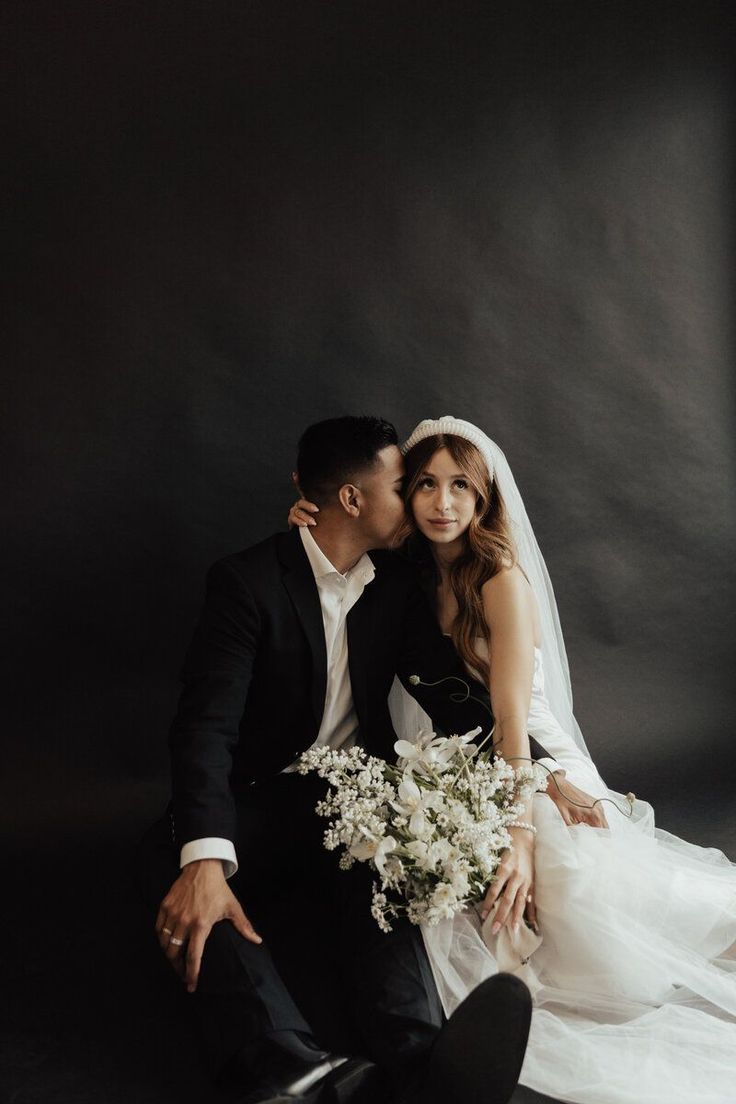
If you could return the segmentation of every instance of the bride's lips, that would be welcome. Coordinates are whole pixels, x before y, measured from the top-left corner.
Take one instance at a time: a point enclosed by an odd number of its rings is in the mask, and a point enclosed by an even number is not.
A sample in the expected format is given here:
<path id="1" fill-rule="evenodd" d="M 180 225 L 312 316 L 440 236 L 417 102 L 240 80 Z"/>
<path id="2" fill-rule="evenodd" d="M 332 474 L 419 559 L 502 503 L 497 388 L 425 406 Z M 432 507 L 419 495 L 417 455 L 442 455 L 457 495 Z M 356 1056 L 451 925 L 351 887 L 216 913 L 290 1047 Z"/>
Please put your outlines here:
<path id="1" fill-rule="evenodd" d="M 442 528 L 446 527 L 455 523 L 454 519 L 428 519 L 430 524 Z"/>

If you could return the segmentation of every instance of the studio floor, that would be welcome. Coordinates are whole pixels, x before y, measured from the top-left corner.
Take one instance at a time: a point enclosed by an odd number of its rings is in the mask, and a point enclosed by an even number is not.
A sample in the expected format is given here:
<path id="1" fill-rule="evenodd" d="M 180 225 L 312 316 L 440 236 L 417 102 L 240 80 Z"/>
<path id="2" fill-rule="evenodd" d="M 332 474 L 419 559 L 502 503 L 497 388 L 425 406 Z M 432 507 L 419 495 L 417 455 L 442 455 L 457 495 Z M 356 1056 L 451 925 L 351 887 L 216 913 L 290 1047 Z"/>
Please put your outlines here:
<path id="1" fill-rule="evenodd" d="M 82 792 L 47 800 L 43 809 L 17 801 L 6 855 L 2 957 L 2 1055 L 0 1071 L 0 1100 L 16 1104 L 215 1104 L 221 1098 L 210 1085 L 202 1069 L 197 1038 L 186 1005 L 188 999 L 160 957 L 136 892 L 132 866 L 133 847 L 144 826 L 160 812 L 165 793 L 161 782 L 103 786 L 95 783 Z M 736 809 L 730 795 L 688 790 L 687 800 L 657 798 L 657 824 L 692 841 L 736 854 Z M 534 1104 L 547 1099 L 520 1086 L 513 1098 L 515 1104 Z"/>

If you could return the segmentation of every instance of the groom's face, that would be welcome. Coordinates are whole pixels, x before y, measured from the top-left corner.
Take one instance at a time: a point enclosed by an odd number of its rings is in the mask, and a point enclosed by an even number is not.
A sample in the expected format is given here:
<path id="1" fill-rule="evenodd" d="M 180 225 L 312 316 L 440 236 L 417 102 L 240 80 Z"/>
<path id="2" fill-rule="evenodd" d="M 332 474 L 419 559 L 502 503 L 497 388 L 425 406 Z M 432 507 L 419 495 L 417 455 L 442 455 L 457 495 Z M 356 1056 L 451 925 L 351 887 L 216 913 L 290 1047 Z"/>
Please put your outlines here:
<path id="1" fill-rule="evenodd" d="M 372 548 L 391 547 L 394 537 L 404 521 L 405 513 L 403 493 L 405 470 L 403 458 L 398 447 L 391 445 L 380 451 L 377 456 L 377 465 L 372 472 L 361 479 L 361 489 L 365 506 L 360 514 L 366 528 L 366 536 Z"/>

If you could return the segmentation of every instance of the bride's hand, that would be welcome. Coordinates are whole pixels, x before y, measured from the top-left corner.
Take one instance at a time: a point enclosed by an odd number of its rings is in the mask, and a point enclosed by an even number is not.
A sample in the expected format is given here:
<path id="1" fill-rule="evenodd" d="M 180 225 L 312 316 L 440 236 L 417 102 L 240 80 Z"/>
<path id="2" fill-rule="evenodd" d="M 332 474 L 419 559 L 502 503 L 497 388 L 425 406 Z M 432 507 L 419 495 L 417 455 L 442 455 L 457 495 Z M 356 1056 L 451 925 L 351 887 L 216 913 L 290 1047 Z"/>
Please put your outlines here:
<path id="1" fill-rule="evenodd" d="M 525 913 L 530 924 L 536 928 L 536 910 L 531 890 L 534 883 L 534 835 L 528 829 L 513 827 L 508 830 L 514 846 L 504 852 L 493 881 L 487 892 L 481 908 L 481 920 L 485 919 L 498 899 L 498 905 L 492 931 L 495 935 L 507 922 L 516 932 Z"/>
<path id="2" fill-rule="evenodd" d="M 565 779 L 564 774 L 556 773 L 549 779 L 546 793 L 556 805 L 566 825 L 587 824 L 593 827 L 608 828 L 608 824 L 601 802 L 596 803 L 594 798 Z"/>
<path id="3" fill-rule="evenodd" d="M 316 505 L 304 499 L 299 499 L 290 509 L 288 516 L 288 521 L 289 527 L 302 527 L 315 526 L 317 523 L 315 518 L 311 517 L 311 513 L 318 513 L 319 509 Z"/>

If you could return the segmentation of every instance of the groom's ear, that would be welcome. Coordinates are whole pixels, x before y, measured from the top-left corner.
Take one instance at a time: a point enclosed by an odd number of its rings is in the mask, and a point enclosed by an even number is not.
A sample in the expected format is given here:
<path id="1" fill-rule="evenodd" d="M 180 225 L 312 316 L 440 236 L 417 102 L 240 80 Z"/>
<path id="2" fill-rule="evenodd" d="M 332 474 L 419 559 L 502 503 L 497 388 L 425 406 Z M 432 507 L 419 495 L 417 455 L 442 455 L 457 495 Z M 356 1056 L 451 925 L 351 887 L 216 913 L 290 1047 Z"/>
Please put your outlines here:
<path id="1" fill-rule="evenodd" d="M 359 490 L 355 485 L 349 484 L 345 484 L 338 490 L 338 498 L 343 509 L 350 517 L 358 517 L 360 513 L 361 502 L 361 498 Z"/>

